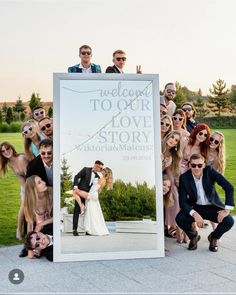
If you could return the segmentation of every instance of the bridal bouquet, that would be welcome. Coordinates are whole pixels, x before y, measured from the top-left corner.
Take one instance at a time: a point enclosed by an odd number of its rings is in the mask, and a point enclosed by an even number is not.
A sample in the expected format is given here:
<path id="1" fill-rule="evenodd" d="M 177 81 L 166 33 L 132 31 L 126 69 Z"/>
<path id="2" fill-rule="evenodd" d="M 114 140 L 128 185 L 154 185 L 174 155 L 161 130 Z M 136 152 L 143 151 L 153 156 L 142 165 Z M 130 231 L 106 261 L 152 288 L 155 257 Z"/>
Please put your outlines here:
<path id="1" fill-rule="evenodd" d="M 74 197 L 68 197 L 64 199 L 64 202 L 67 208 L 67 212 L 68 214 L 72 214 L 74 209 Z"/>

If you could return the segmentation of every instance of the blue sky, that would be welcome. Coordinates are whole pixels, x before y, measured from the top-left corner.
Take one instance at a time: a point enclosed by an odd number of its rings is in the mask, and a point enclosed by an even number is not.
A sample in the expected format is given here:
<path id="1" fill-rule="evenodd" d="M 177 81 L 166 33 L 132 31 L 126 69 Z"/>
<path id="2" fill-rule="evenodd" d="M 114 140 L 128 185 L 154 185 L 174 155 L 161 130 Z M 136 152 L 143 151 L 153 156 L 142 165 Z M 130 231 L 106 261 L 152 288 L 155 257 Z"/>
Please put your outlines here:
<path id="1" fill-rule="evenodd" d="M 117 1 L 108 0 L 47 1 L 17 1 L 0 1 L 0 34 L 1 38 L 0 57 L 0 79 L 1 83 L 0 92 L 0 101 L 15 100 L 19 95 L 24 100 L 28 100 L 33 91 L 39 92 L 43 100 L 52 100 L 52 72 L 66 72 L 68 67 L 79 62 L 78 49 L 83 44 L 90 44 L 93 49 L 93 61 L 101 65 L 103 70 L 112 63 L 112 52 L 120 48 L 124 49 L 127 53 L 126 73 L 134 73 L 136 64 L 142 64 L 143 73 L 159 73 L 161 90 L 167 81 L 177 81 L 193 90 L 197 90 L 201 87 L 204 94 L 208 93 L 212 83 L 219 78 L 225 79 L 228 87 L 235 83 L 236 53 L 236 22 L 235 18 L 236 2 L 232 0 L 124 0 Z"/>

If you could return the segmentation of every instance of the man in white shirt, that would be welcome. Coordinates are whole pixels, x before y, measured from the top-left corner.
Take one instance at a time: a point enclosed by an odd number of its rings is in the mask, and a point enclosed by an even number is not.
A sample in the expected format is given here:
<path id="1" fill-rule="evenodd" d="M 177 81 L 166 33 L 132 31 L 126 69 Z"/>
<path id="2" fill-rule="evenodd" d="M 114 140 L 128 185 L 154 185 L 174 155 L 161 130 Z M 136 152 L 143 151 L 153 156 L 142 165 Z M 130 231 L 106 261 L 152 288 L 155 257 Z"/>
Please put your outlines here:
<path id="1" fill-rule="evenodd" d="M 200 236 L 193 225 L 194 221 L 200 229 L 203 225 L 204 219 L 217 223 L 219 224 L 214 231 L 208 236 L 209 243 L 209 250 L 213 252 L 218 251 L 218 241 L 224 233 L 230 230 L 234 223 L 233 217 L 229 214 L 230 210 L 234 208 L 234 188 L 224 177 L 210 166 L 205 166 L 205 159 L 199 154 L 193 154 L 190 158 L 189 170 L 180 176 L 179 185 L 179 201 L 181 210 L 176 217 L 176 221 L 179 227 L 183 229 L 190 239 L 188 249 L 193 250 L 197 249 L 197 244 L 200 239 Z M 223 204 L 214 187 L 215 183 L 222 187 L 225 192 L 225 204 Z"/>
<path id="2" fill-rule="evenodd" d="M 168 114 L 171 118 L 174 113 L 176 108 L 176 105 L 173 100 L 176 95 L 176 88 L 174 83 L 170 82 L 165 85 L 164 91 L 164 95 L 160 97 L 160 103 L 166 105 L 167 109 L 167 116 Z"/>
<path id="3" fill-rule="evenodd" d="M 81 60 L 81 61 L 79 64 L 72 66 L 68 68 L 68 73 L 101 73 L 101 66 L 93 63 L 91 63 L 92 53 L 92 49 L 90 46 L 86 45 L 82 45 L 79 50 L 79 56 Z"/>

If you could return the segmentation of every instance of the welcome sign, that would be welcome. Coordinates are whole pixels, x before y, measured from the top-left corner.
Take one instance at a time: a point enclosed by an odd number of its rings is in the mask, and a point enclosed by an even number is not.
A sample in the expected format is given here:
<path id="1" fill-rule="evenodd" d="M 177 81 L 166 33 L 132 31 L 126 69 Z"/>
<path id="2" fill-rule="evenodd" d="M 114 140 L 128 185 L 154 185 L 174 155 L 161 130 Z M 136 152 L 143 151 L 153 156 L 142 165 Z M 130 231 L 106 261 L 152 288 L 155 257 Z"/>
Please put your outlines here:
<path id="1" fill-rule="evenodd" d="M 158 75 L 146 75 L 82 74 L 54 74 L 54 124 L 55 128 L 54 147 L 54 206 L 55 216 L 54 220 L 55 228 L 54 234 L 55 238 L 55 261 L 72 260 L 116 259 L 121 258 L 155 257 L 164 255 L 163 226 L 163 207 L 162 200 L 161 167 L 160 154 L 161 156 L 159 121 L 159 102 Z M 77 174 L 83 167 L 92 167 L 96 160 L 100 160 L 113 171 L 114 181 L 118 181 L 135 186 L 145 183 L 150 189 L 155 188 L 155 207 L 156 216 L 155 220 L 131 220 L 127 221 L 121 220 L 106 220 L 106 224 L 110 226 L 109 236 L 85 236 L 73 237 L 71 233 L 60 232 L 60 215 L 61 209 L 60 204 L 61 186 L 60 179 L 61 161 L 65 159 L 73 176 Z M 112 190 L 109 196 L 112 200 Z"/>

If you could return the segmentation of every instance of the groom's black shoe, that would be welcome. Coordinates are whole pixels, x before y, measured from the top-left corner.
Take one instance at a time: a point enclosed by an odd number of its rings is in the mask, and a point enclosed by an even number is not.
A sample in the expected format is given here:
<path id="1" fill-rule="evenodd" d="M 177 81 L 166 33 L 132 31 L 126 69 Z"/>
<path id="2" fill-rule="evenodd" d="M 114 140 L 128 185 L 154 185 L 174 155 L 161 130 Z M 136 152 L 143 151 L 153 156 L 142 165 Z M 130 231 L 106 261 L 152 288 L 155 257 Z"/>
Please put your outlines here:
<path id="1" fill-rule="evenodd" d="M 20 259 L 21 258 L 28 256 L 28 252 L 25 247 L 21 250 L 21 251 L 19 255 Z"/>
<path id="2" fill-rule="evenodd" d="M 85 234 L 86 235 L 92 235 L 87 232 Z"/>
<path id="3" fill-rule="evenodd" d="M 73 230 L 73 236 L 79 236 L 79 232 L 78 234 L 77 230 Z"/>
<path id="4" fill-rule="evenodd" d="M 197 244 L 201 237 L 199 236 L 201 235 L 198 235 L 197 231 L 195 235 L 192 239 L 190 239 L 189 247 L 188 245 L 188 250 L 196 250 L 197 248 Z"/>

